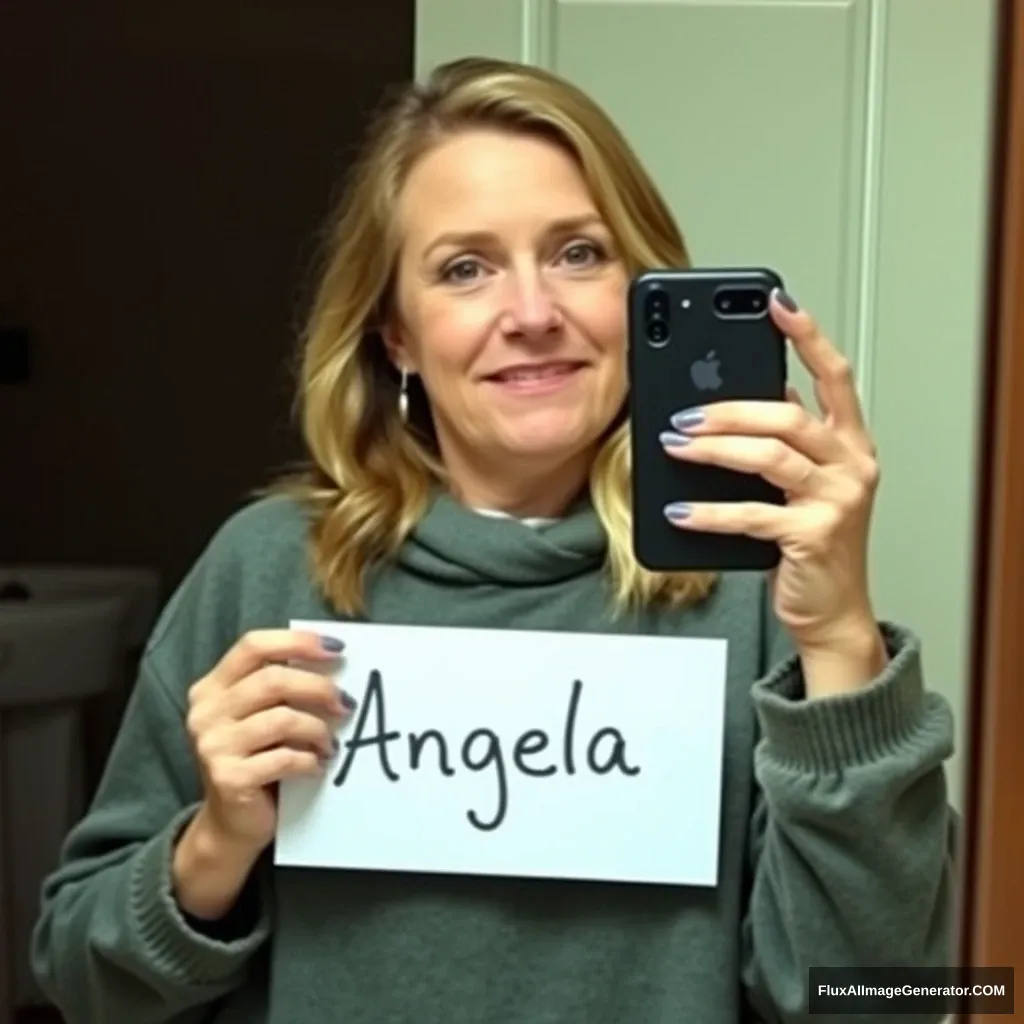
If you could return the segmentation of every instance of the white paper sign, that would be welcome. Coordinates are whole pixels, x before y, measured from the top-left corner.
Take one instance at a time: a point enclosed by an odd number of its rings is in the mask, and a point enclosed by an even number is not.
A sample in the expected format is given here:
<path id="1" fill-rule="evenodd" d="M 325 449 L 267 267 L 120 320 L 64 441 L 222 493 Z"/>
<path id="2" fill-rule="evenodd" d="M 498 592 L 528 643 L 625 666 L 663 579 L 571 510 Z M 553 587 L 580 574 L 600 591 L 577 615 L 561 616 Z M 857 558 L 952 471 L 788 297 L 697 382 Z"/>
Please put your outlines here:
<path id="1" fill-rule="evenodd" d="M 291 627 L 340 637 L 346 645 L 337 680 L 360 703 L 339 734 L 340 748 L 323 779 L 291 779 L 281 785 L 275 860 L 278 865 L 602 880 L 709 886 L 717 883 L 727 643 L 723 640 L 393 626 L 296 620 Z"/>

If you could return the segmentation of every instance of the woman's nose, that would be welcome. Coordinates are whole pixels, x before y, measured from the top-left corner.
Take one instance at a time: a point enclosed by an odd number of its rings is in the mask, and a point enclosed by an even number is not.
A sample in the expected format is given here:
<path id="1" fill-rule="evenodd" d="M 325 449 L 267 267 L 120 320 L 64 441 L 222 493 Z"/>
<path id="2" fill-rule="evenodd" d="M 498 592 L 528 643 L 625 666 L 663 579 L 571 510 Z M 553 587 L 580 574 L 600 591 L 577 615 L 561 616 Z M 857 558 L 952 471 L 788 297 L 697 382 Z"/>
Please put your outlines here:
<path id="1" fill-rule="evenodd" d="M 556 295 L 540 273 L 532 272 L 510 276 L 506 309 L 503 325 L 507 334 L 534 336 L 547 334 L 561 327 L 562 319 Z"/>

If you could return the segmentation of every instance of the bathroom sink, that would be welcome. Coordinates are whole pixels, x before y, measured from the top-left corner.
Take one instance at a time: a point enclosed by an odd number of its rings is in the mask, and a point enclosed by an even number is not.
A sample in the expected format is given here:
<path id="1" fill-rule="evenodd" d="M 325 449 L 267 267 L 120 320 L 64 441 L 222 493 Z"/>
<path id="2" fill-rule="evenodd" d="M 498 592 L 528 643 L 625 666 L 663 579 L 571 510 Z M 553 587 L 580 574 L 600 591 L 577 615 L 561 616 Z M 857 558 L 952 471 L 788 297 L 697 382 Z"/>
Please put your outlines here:
<path id="1" fill-rule="evenodd" d="M 136 662 L 157 617 L 161 582 L 157 571 L 143 567 L 42 564 L 0 565 L 0 824 L 0 919 L 11 940 L 7 951 L 0 947 L 0 972 L 12 981 L 14 1006 L 41 1005 L 46 1001 L 32 975 L 28 953 L 43 878 L 58 864 L 60 848 L 70 828 L 80 820 L 96 787 L 129 696 Z"/>
<path id="2" fill-rule="evenodd" d="M 0 608 L 27 601 L 73 598 L 86 595 L 118 594 L 127 598 L 129 606 L 124 643 L 128 650 L 143 648 L 158 613 L 161 582 L 158 571 L 144 567 L 36 563 L 0 565 Z"/>
<path id="3" fill-rule="evenodd" d="M 36 596 L 0 601 L 0 822 L 0 920 L 11 941 L 0 968 L 12 982 L 14 1006 L 26 1006 L 45 1001 L 32 975 L 28 954 L 43 879 L 58 864 L 60 848 L 70 828 L 83 816 L 89 796 L 84 751 L 83 707 L 92 699 L 110 692 L 122 676 L 125 656 L 125 633 L 132 601 L 124 594 L 113 593 L 52 598 Z"/>

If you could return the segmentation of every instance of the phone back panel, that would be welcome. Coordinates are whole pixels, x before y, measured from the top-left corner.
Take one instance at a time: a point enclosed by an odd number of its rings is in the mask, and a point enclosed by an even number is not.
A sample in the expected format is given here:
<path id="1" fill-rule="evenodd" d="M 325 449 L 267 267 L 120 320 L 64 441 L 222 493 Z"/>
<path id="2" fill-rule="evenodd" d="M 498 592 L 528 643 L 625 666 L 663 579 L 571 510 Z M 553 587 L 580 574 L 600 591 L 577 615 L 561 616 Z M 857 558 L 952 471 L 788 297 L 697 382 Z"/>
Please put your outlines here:
<path id="1" fill-rule="evenodd" d="M 773 271 L 758 269 L 650 270 L 632 282 L 629 292 L 629 358 L 634 552 L 642 565 L 656 571 L 691 571 L 768 570 L 779 562 L 777 544 L 738 534 L 718 534 L 675 527 L 664 516 L 663 508 L 673 502 L 751 502 L 784 503 L 784 494 L 757 475 L 675 460 L 663 447 L 658 435 L 672 429 L 671 416 L 683 410 L 728 400 L 786 400 L 786 339 L 767 314 L 732 318 L 715 309 L 723 288 L 762 288 L 766 297 L 783 282 Z M 653 345 L 649 330 L 652 287 L 667 295 L 667 341 Z"/>

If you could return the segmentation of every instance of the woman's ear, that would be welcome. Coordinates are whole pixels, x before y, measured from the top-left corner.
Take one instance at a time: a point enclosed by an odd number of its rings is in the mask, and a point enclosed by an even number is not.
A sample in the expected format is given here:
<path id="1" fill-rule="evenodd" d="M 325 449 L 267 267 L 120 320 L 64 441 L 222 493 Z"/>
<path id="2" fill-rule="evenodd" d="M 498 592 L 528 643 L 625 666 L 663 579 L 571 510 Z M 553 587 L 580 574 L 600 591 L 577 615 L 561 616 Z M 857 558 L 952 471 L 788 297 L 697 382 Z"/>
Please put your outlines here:
<path id="1" fill-rule="evenodd" d="M 379 333 L 387 355 L 390 361 L 398 371 L 406 370 L 411 372 L 413 368 L 401 325 L 390 319 L 380 325 Z"/>

